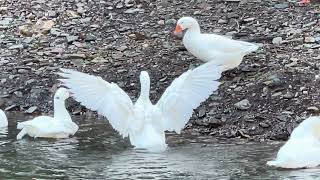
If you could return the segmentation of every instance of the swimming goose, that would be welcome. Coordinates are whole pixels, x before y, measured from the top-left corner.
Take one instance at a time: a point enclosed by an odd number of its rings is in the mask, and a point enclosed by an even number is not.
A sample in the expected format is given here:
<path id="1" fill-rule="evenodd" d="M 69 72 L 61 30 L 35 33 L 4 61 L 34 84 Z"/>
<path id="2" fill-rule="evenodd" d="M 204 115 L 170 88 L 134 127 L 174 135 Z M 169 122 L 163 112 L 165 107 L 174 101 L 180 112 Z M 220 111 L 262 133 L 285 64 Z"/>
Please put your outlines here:
<path id="1" fill-rule="evenodd" d="M 183 17 L 178 20 L 174 33 L 179 33 L 185 30 L 185 34 L 183 37 L 183 43 L 186 49 L 192 54 L 201 60 L 205 62 L 210 61 L 215 61 L 217 65 L 222 66 L 222 70 L 224 71 L 235 68 L 241 63 L 243 58 L 245 55 L 257 50 L 258 46 L 254 44 L 242 41 L 237 40 L 233 40 L 226 37 L 214 34 L 207 34 L 201 33 L 199 24 L 198 24 L 197 20 L 191 17 Z"/>
<path id="2" fill-rule="evenodd" d="M 312 116 L 314 117 L 310 117 L 299 124 L 299 126 L 294 129 L 288 141 L 282 146 L 278 152 L 275 160 L 267 162 L 267 165 L 272 166 L 283 168 L 309 168 L 314 167 L 320 165 L 320 117 L 316 116 Z"/>
<path id="3" fill-rule="evenodd" d="M 59 80 L 73 93 L 73 97 L 84 106 L 105 116 L 113 127 L 116 130 L 124 137 L 129 136 L 130 142 L 135 148 L 144 149 L 151 151 L 162 151 L 166 149 L 167 145 L 165 142 L 165 130 L 174 131 L 178 133 L 182 130 L 192 115 L 193 109 L 197 108 L 201 102 L 205 101 L 213 91 L 217 89 L 220 83 L 217 81 L 220 77 L 221 72 L 218 67 L 213 63 L 206 63 L 192 70 L 189 70 L 174 80 L 170 86 L 166 90 L 158 102 L 154 106 L 149 99 L 150 87 L 150 77 L 146 71 L 142 71 L 140 74 L 141 92 L 139 97 L 134 104 L 130 98 L 117 84 L 104 81 L 101 77 L 90 75 L 72 70 L 65 69 L 61 69 L 62 73 L 57 73 L 64 78 Z"/>
<path id="4" fill-rule="evenodd" d="M 9 126 L 8 125 L 8 121 L 6 116 L 3 110 L 0 109 L 0 128 L 5 127 Z"/>
<path id="5" fill-rule="evenodd" d="M 22 129 L 17 136 L 17 140 L 21 139 L 21 138 L 27 134 L 32 137 L 37 138 L 37 137 L 52 138 L 67 138 L 71 135 L 73 135 L 77 132 L 78 128 L 77 124 L 74 123 L 65 107 L 65 101 L 69 96 L 69 91 L 65 88 L 59 88 L 56 92 L 54 96 L 54 117 L 44 116 L 40 116 L 28 121 L 18 123 L 17 129 Z"/>

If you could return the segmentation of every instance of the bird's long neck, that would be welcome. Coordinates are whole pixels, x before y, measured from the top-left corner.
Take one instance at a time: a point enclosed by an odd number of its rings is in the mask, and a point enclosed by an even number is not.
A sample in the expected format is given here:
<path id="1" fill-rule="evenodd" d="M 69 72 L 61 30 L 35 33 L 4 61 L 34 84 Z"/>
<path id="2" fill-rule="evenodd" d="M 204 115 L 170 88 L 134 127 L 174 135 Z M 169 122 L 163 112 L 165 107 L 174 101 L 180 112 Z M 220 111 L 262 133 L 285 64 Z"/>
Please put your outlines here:
<path id="1" fill-rule="evenodd" d="M 67 110 L 66 111 L 65 102 L 64 100 L 54 100 L 54 118 L 55 118 L 62 121 L 70 121 L 71 119 L 71 118 Z"/>
<path id="2" fill-rule="evenodd" d="M 141 91 L 140 95 L 138 99 L 139 101 L 145 103 L 149 103 L 147 104 L 151 103 L 149 96 L 150 96 L 150 82 L 141 82 Z"/>

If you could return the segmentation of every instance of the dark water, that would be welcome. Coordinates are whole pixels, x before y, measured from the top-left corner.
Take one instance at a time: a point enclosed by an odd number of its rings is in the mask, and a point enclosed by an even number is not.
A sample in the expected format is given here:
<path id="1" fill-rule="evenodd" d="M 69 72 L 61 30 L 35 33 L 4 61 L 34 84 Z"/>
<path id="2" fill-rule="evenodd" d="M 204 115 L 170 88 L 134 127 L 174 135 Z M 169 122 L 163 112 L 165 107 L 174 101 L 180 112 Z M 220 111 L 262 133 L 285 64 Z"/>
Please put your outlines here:
<path id="1" fill-rule="evenodd" d="M 116 179 L 188 179 L 192 180 L 197 179 L 320 179 L 320 169 L 309 169 L 290 171 L 277 170 L 266 166 L 266 161 L 272 159 L 281 144 L 253 143 L 243 142 L 239 141 L 235 142 L 218 141 L 201 137 L 189 137 L 169 136 L 167 139 L 170 146 L 167 151 L 160 153 L 151 153 L 139 151 L 132 149 L 127 141 L 118 136 L 101 118 L 97 120 L 89 117 L 75 117 L 74 120 L 81 128 L 74 137 L 69 139 L 57 140 L 39 139 L 25 138 L 19 142 L 14 139 L 18 131 L 15 129 L 16 119 L 23 120 L 29 118 L 11 114 L 9 117 L 9 127 L 8 131 L 2 130 L 0 137 L 0 179 Z"/>

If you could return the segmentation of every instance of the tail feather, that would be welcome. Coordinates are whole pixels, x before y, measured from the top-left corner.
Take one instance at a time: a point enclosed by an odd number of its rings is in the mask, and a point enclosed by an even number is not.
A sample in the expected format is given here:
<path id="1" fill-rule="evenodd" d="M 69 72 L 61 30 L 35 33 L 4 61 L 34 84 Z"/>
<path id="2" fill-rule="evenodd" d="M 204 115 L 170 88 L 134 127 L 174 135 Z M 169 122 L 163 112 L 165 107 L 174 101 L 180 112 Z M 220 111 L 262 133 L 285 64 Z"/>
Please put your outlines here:
<path id="1" fill-rule="evenodd" d="M 28 133 L 27 132 L 24 127 L 18 134 L 16 138 L 18 140 L 22 139 L 23 137 L 24 136 Z"/>
<path id="2" fill-rule="evenodd" d="M 259 47 L 259 46 L 253 43 L 246 42 L 242 41 L 239 41 L 241 45 L 242 44 L 245 48 L 246 53 L 250 53 L 256 51 Z"/>
<path id="3" fill-rule="evenodd" d="M 276 161 L 267 161 L 267 165 L 270 166 L 278 166 L 280 164 Z"/>

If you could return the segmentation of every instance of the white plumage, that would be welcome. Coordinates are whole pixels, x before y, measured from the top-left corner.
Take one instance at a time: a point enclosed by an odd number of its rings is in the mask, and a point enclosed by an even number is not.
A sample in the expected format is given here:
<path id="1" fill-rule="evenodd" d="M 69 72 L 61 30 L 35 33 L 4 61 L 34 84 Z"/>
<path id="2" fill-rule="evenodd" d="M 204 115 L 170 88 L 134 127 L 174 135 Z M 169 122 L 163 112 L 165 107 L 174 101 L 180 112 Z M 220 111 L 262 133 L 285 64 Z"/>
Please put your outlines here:
<path id="1" fill-rule="evenodd" d="M 206 63 L 192 70 L 189 70 L 173 81 L 171 85 L 166 90 L 158 102 L 154 106 L 149 99 L 150 83 L 150 79 L 148 73 L 143 70 L 140 75 L 141 92 L 137 101 L 133 104 L 130 98 L 118 85 L 105 81 L 100 77 L 86 74 L 72 70 L 61 69 L 63 73 L 58 74 L 65 78 L 60 80 L 67 86 L 74 95 L 73 97 L 83 105 L 90 109 L 98 112 L 106 117 L 115 130 L 124 136 L 129 136 L 131 143 L 137 148 L 141 148 L 156 151 L 166 149 L 165 136 L 164 130 L 174 130 L 179 134 L 192 115 L 193 110 L 200 105 L 200 103 L 206 100 L 212 92 L 218 88 L 219 84 L 216 80 L 220 78 L 221 70 L 213 63 Z"/>
<path id="2" fill-rule="evenodd" d="M 225 71 L 237 67 L 242 61 L 243 57 L 247 54 L 257 50 L 258 46 L 254 44 L 242 41 L 237 40 L 233 40 L 223 36 L 212 34 L 205 34 L 201 33 L 199 24 L 198 24 L 197 20 L 191 17 L 183 17 L 178 20 L 175 31 L 176 34 L 184 30 L 187 30 L 183 38 L 183 43 L 186 49 L 192 54 L 201 60 L 206 62 L 209 61 L 214 61 L 218 65 L 222 66 L 222 70 Z"/>
<path id="3" fill-rule="evenodd" d="M 267 165 L 272 166 L 283 168 L 307 168 L 314 167 L 320 165 L 320 117 L 314 116 L 315 117 L 310 117 L 299 124 L 299 126 L 294 129 L 288 141 L 282 146 L 278 152 L 275 160 L 267 162 Z"/>
<path id="4" fill-rule="evenodd" d="M 63 88 L 59 88 L 55 94 L 54 99 L 54 117 L 44 116 L 40 116 L 28 121 L 17 123 L 17 129 L 22 129 L 17 136 L 18 141 L 22 137 L 27 134 L 32 137 L 37 138 L 37 137 L 52 138 L 67 138 L 71 135 L 73 135 L 77 132 L 78 128 L 77 124 L 74 123 L 65 107 L 65 100 L 69 97 L 69 93 L 67 89 Z"/>
<path id="5" fill-rule="evenodd" d="M 0 109 L 0 128 L 3 127 L 7 127 L 8 125 L 8 121 L 6 116 L 3 110 Z"/>

